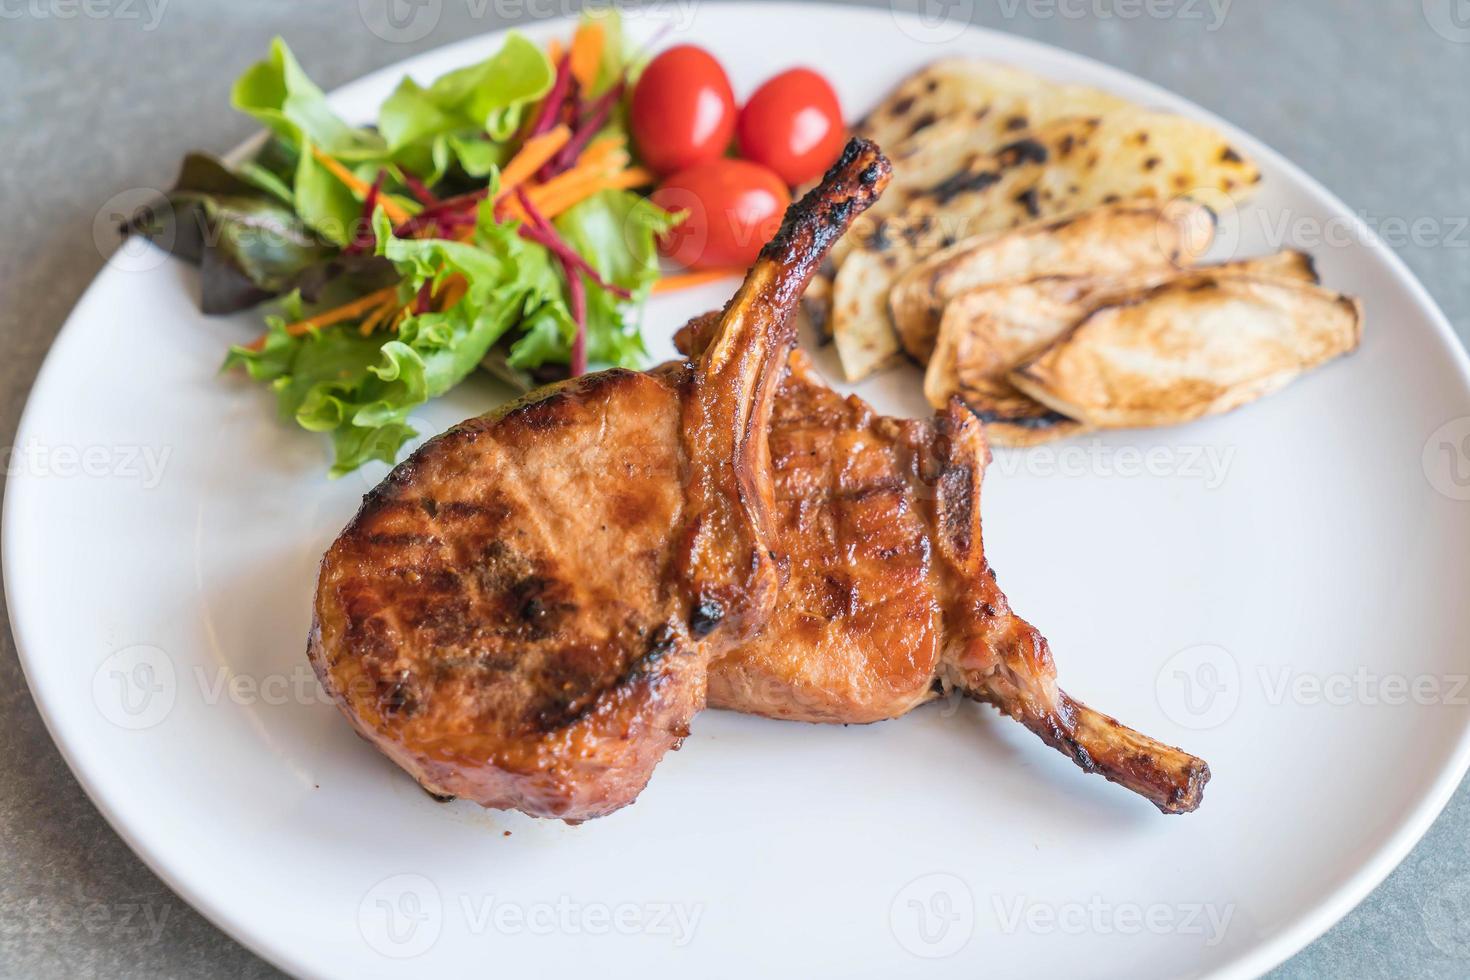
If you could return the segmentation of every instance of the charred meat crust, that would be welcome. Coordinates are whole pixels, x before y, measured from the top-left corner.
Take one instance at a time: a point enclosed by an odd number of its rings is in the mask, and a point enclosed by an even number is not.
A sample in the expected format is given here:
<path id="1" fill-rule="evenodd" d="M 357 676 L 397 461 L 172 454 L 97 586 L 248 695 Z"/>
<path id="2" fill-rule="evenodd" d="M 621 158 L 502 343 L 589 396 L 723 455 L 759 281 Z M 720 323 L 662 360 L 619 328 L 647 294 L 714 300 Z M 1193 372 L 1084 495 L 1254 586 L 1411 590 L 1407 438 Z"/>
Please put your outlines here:
<path id="1" fill-rule="evenodd" d="M 780 230 L 762 249 L 761 259 L 805 273 L 799 276 L 803 288 L 834 243 L 846 230 L 856 216 L 876 201 L 891 176 L 891 165 L 874 144 L 864 139 L 854 137 L 828 171 L 820 185 L 809 192 L 793 206 Z"/>
<path id="2" fill-rule="evenodd" d="M 850 724 L 893 718 L 950 688 L 987 703 L 1018 720 L 1083 769 L 1125 786 L 1169 812 L 1185 812 L 1198 805 L 1209 770 L 1202 761 L 1141 735 L 1069 698 L 1055 683 L 1055 667 L 1045 638 L 1012 611 L 985 558 L 980 532 L 980 487 L 989 452 L 979 421 L 958 399 L 930 420 L 884 419 L 857 398 L 844 398 L 821 383 L 798 351 L 777 398 L 771 440 L 780 542 L 792 571 L 770 620 L 760 634 L 714 663 L 708 680 L 711 705 L 788 720 Z M 679 335 L 681 349 L 698 351 L 707 337 L 707 319 L 697 317 Z"/>
<path id="3" fill-rule="evenodd" d="M 699 365 L 673 365 L 648 373 L 613 370 L 552 386 L 431 439 L 374 489 L 322 561 L 308 654 L 316 671 L 356 730 L 434 793 L 576 822 L 631 804 L 664 753 L 677 747 L 704 701 L 709 660 L 736 634 L 730 623 L 759 626 L 765 580 L 774 581 L 775 558 L 766 539 L 769 480 L 765 440 L 772 387 L 791 343 L 790 316 L 802 287 L 846 224 L 877 196 L 889 171 L 877 148 L 857 142 L 821 188 L 789 211 L 781 233 L 711 331 L 715 342 Z"/>

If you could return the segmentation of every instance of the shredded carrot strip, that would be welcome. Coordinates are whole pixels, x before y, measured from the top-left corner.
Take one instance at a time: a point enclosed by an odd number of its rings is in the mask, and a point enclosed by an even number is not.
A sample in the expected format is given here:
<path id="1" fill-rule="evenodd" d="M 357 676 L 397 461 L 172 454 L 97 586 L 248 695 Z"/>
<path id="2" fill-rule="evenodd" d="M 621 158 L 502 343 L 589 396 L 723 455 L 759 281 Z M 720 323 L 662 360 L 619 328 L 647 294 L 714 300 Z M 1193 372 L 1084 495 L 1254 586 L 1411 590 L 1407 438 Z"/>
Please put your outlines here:
<path id="1" fill-rule="evenodd" d="M 625 141 L 622 136 L 601 137 L 589 145 L 578 160 L 578 166 L 604 168 L 609 170 L 622 169 L 630 160 L 624 148 Z"/>
<path id="2" fill-rule="evenodd" d="M 286 332 L 292 336 L 300 336 L 310 331 L 333 325 L 351 319 L 369 311 L 380 304 L 396 299 L 397 286 L 393 285 L 366 295 L 355 300 L 286 326 Z M 253 350 L 260 350 L 268 337 L 263 335 L 245 346 Z"/>
<path id="3" fill-rule="evenodd" d="M 448 310 L 457 304 L 467 292 L 468 284 L 463 276 L 455 275 L 446 280 L 438 297 L 440 311 Z"/>
<path id="4" fill-rule="evenodd" d="M 285 328 L 290 335 L 298 336 L 312 330 L 336 324 L 359 315 L 392 298 L 397 298 L 397 285 L 384 288 L 355 300 L 289 325 Z"/>
<path id="5" fill-rule="evenodd" d="M 657 175 L 641 167 L 632 167 L 618 172 L 609 179 L 608 185 L 615 189 L 631 189 L 652 184 L 657 181 Z"/>
<path id="6" fill-rule="evenodd" d="M 541 201 L 555 199 L 572 192 L 583 185 L 606 179 L 610 174 L 602 167 L 576 166 L 534 187 L 527 188 L 532 200 L 540 205 Z"/>
<path id="7" fill-rule="evenodd" d="M 391 314 L 397 309 L 396 296 L 391 301 L 381 304 L 374 312 L 364 319 L 359 329 L 362 336 L 366 337 L 372 334 L 377 327 Z"/>
<path id="8" fill-rule="evenodd" d="M 324 152 L 319 148 L 313 147 L 312 151 L 315 158 L 345 185 L 361 198 L 366 198 L 371 190 L 371 186 L 357 177 L 337 160 Z M 377 201 L 391 220 L 396 224 L 406 221 L 412 216 L 386 195 L 379 194 Z"/>
<path id="9" fill-rule="evenodd" d="M 652 183 L 656 179 L 652 173 L 640 168 L 632 168 L 611 174 L 595 169 L 578 167 L 563 173 L 550 181 L 529 191 L 530 196 L 537 209 L 550 219 L 596 193 L 608 189 L 628 189 Z"/>
<path id="10" fill-rule="evenodd" d="M 560 61 L 564 51 L 561 41 L 557 38 L 552 38 L 547 44 L 546 53 L 548 60 L 554 64 Z"/>
<path id="11" fill-rule="evenodd" d="M 656 281 L 651 288 L 652 294 L 662 294 L 695 287 L 730 278 L 744 276 L 745 270 L 733 267 L 725 268 L 724 267 L 687 272 L 663 277 Z"/>
<path id="12" fill-rule="evenodd" d="M 595 21 L 586 21 L 579 26 L 574 35 L 570 55 L 570 71 L 585 94 L 595 82 L 602 59 L 605 35 L 602 23 Z"/>
<path id="13" fill-rule="evenodd" d="M 565 145 L 572 134 L 566 125 L 559 125 L 544 133 L 528 139 L 512 159 L 500 171 L 500 193 L 504 194 L 531 177 Z"/>

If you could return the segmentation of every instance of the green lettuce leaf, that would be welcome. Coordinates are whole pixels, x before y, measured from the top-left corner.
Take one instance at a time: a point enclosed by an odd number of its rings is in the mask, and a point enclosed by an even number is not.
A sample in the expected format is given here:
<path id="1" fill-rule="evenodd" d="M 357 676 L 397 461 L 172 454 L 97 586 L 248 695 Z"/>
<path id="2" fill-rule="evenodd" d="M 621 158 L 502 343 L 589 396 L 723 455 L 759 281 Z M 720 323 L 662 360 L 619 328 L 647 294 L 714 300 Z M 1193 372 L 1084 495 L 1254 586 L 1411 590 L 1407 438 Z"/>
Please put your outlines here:
<path id="1" fill-rule="evenodd" d="M 498 53 L 483 61 L 442 76 L 427 88 L 406 77 L 379 110 L 378 128 L 393 160 L 434 182 L 441 178 L 451 162 L 457 162 L 468 175 L 480 178 L 505 161 L 505 141 L 519 129 L 524 111 L 546 94 L 554 81 L 554 71 L 542 50 L 520 34 L 512 33 Z"/>
<path id="2" fill-rule="evenodd" d="M 349 161 L 382 158 L 387 153 L 383 137 L 371 130 L 349 126 L 328 107 L 325 95 L 307 76 L 284 41 L 279 37 L 273 40 L 269 57 L 251 66 L 236 82 L 231 93 L 232 106 L 257 119 L 279 137 L 298 147 L 316 145 L 334 157 Z"/>
<path id="3" fill-rule="evenodd" d="M 660 272 L 655 238 L 673 227 L 681 218 L 633 192 L 609 189 L 591 197 L 558 216 L 553 222 L 563 240 L 591 264 L 606 281 L 631 291 L 634 305 L 638 310 Z M 637 323 L 629 321 L 624 314 L 630 304 L 588 282 L 587 287 L 587 351 L 590 362 L 636 367 L 646 354 Z M 570 358 L 570 337 L 560 351 L 553 352 L 543 341 L 527 337 L 513 350 L 512 365 L 529 368 L 554 358 Z M 523 342 L 528 346 L 524 354 L 518 349 Z"/>
<path id="4" fill-rule="evenodd" d="M 202 309 L 207 314 L 230 313 L 250 306 L 291 289 L 306 271 L 331 258 L 337 251 L 317 236 L 274 188 L 267 190 L 273 176 L 266 170 L 258 174 L 237 174 L 220 161 L 205 154 L 190 154 L 184 159 L 178 178 L 161 206 L 152 208 L 127 230 L 144 235 L 182 259 L 201 265 Z"/>
<path id="5" fill-rule="evenodd" d="M 254 379 L 272 384 L 282 413 L 310 431 L 330 432 L 335 450 L 331 476 L 344 475 L 373 458 L 392 463 L 402 445 L 416 434 L 407 421 L 414 408 L 448 391 L 473 371 L 499 337 L 526 319 L 565 318 L 565 311 L 545 313 L 542 308 L 562 301 L 546 250 L 520 240 L 512 225 L 498 225 L 482 215 L 492 207 L 485 204 L 474 244 L 433 239 L 411 240 L 392 238 L 390 223 L 380 209 L 375 215 L 378 254 L 392 262 L 402 279 L 399 297 L 405 303 L 428 281 L 438 288 L 449 276 L 462 276 L 468 285 L 463 299 L 447 310 L 407 316 L 394 334 L 379 333 L 363 338 L 356 329 L 330 328 L 293 337 L 286 331 L 286 317 L 273 317 L 262 349 L 234 348 L 225 366 L 242 365 Z"/>

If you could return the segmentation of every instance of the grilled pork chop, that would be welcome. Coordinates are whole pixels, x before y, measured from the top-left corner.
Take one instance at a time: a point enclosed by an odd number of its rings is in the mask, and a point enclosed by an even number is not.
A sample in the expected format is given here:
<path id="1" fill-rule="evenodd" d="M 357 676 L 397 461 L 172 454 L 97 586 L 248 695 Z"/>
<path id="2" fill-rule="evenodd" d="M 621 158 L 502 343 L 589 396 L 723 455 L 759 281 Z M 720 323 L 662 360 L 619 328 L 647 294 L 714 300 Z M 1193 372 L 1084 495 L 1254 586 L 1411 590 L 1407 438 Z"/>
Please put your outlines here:
<path id="1" fill-rule="evenodd" d="M 635 800 L 664 752 L 677 747 L 704 701 L 708 663 L 759 628 L 776 601 L 779 569 L 770 549 L 773 509 L 768 436 L 772 398 L 795 334 L 790 315 L 809 278 L 835 239 L 882 192 L 890 166 L 871 143 L 855 139 L 817 188 L 794 206 L 728 306 L 713 324 L 699 359 L 648 373 L 612 370 L 554 386 L 432 439 L 368 494 L 358 514 L 327 552 L 320 571 L 309 655 L 319 678 L 357 730 L 434 794 L 463 796 L 484 805 L 576 821 L 607 814 Z"/>
<path id="2" fill-rule="evenodd" d="M 707 694 L 711 706 L 776 718 L 829 723 L 866 723 L 892 718 L 953 689 L 998 707 L 1080 765 L 1147 798 L 1168 814 L 1196 809 L 1210 772 L 1204 761 L 1149 738 L 1076 701 L 1058 687 L 1054 663 L 1045 637 L 1011 611 L 983 554 L 979 487 L 989 455 L 980 423 L 957 399 L 930 420 L 901 420 L 881 416 L 859 398 L 842 396 L 823 383 L 799 350 L 777 392 L 769 441 L 775 480 L 775 538 L 787 565 L 785 586 L 764 629 L 712 665 Z M 709 314 L 692 322 L 677 338 L 682 351 L 698 353 L 718 322 Z"/>

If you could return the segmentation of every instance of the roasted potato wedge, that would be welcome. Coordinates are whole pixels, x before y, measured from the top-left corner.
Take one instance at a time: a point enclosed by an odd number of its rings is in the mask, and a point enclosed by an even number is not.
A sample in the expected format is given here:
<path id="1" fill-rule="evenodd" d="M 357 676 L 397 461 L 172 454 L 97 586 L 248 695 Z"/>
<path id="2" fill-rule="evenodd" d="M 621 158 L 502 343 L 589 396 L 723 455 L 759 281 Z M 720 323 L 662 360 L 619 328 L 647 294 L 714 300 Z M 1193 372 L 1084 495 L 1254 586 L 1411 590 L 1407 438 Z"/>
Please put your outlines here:
<path id="1" fill-rule="evenodd" d="M 1017 395 L 1013 398 L 991 397 L 976 400 L 974 404 L 966 401 L 966 406 L 982 423 L 989 445 L 1012 448 L 1028 448 L 1053 442 L 1087 432 L 1088 427 L 1074 419 L 1048 409 L 1026 396 Z"/>
<path id="2" fill-rule="evenodd" d="M 898 213 L 853 227 L 854 245 L 839 269 L 833 289 L 833 331 L 848 380 L 857 380 L 888 364 L 900 350 L 887 307 L 887 294 L 898 277 L 913 264 L 963 239 L 1132 198 L 1166 200 L 1197 188 L 1243 197 L 1259 180 L 1259 171 L 1207 125 L 1179 116 L 1128 109 L 1088 118 L 1066 119 L 1035 129 L 993 154 L 978 154 L 963 167 L 908 201 Z"/>
<path id="3" fill-rule="evenodd" d="M 1019 391 L 1009 380 L 1010 372 L 1048 347 L 1093 309 L 1115 297 L 1127 297 L 1159 285 L 1181 274 L 1176 270 L 1151 270 L 1120 278 L 1050 276 L 977 288 L 958 295 L 946 309 L 936 347 L 925 374 L 924 392 L 931 404 L 941 407 L 957 394 L 986 425 L 987 436 L 997 445 L 1035 445 L 1038 441 L 1070 435 L 1082 428 L 1080 422 L 1069 428 L 1056 421 L 1065 417 Z M 1273 255 L 1214 266 L 1201 270 L 1219 276 L 1273 277 L 1314 284 L 1317 280 L 1311 258 L 1302 252 L 1286 251 Z"/>
<path id="4" fill-rule="evenodd" d="M 1063 220 L 1038 222 L 1011 231 L 966 240 L 941 251 L 911 268 L 898 279 L 889 295 L 890 312 L 904 351 L 921 363 L 928 363 L 947 303 L 957 295 L 983 285 L 1042 276 L 1102 278 L 1124 276 L 1143 270 L 1157 270 L 1163 277 L 1195 263 L 1214 241 L 1215 215 L 1207 206 L 1183 198 L 1165 202 L 1139 200 L 1100 206 Z"/>
<path id="5" fill-rule="evenodd" d="M 1063 337 L 1009 374 L 1013 386 L 1053 410 L 1095 428 L 1129 428 L 1176 424 L 1227 411 L 1281 388 L 1306 370 L 1357 347 L 1361 333 L 1362 310 L 1358 300 L 1308 284 L 1281 278 L 1256 278 L 1200 272 L 1133 294 L 1113 297 L 1089 313 Z"/>

